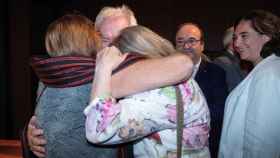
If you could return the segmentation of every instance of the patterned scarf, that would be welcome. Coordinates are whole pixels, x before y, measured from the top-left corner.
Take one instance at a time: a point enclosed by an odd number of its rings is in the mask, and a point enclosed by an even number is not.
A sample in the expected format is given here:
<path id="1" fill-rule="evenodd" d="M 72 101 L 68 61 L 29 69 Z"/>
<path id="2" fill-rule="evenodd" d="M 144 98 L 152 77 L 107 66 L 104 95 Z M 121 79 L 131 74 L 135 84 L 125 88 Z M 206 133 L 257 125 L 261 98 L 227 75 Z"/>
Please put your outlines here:
<path id="1" fill-rule="evenodd" d="M 93 79 L 94 75 L 95 65 L 95 59 L 90 57 L 78 56 L 62 56 L 58 57 L 40 56 L 32 56 L 30 62 L 30 64 L 38 77 L 46 86 L 58 88 L 62 88 L 79 86 L 84 84 L 91 83 Z M 141 59 L 146 58 L 140 55 L 131 54 L 127 58 L 114 72 L 118 71 L 123 68 Z"/>

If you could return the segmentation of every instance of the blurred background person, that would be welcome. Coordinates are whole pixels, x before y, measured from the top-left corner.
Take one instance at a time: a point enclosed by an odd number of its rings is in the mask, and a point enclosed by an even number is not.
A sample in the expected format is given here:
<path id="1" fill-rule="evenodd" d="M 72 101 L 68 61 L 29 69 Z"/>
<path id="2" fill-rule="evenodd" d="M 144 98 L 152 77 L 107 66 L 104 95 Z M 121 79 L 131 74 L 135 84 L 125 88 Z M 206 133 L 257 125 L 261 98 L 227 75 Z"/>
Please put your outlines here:
<path id="1" fill-rule="evenodd" d="M 228 90 L 229 92 L 237 86 L 242 80 L 245 76 L 244 71 L 243 73 L 240 67 L 240 62 L 239 58 L 236 54 L 233 44 L 233 35 L 234 29 L 232 26 L 225 31 L 223 38 L 223 42 L 224 50 L 220 52 L 219 51 L 218 57 L 215 58 L 213 62 L 215 63 L 224 69 L 226 73 L 226 78 Z"/>

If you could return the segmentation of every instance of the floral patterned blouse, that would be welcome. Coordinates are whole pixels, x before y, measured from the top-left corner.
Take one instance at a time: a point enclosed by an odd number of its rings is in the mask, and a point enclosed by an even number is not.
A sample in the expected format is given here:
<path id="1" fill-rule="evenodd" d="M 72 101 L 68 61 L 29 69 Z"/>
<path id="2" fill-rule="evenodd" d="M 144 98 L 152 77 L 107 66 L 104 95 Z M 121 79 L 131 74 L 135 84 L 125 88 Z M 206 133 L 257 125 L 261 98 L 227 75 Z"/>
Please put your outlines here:
<path id="1" fill-rule="evenodd" d="M 96 144 L 118 144 L 130 141 L 138 140 L 134 146 L 134 154 L 136 158 L 167 158 L 176 157 L 176 96 L 175 87 L 170 86 L 163 88 L 148 91 L 129 96 L 117 102 L 115 98 L 95 98 L 84 111 L 86 118 L 86 136 L 89 141 Z M 210 116 L 207 104 L 202 92 L 196 82 L 192 78 L 188 81 L 179 85 L 180 90 L 183 97 L 184 107 L 184 122 L 182 156 L 184 158 L 201 158 L 210 157 L 208 146 Z"/>

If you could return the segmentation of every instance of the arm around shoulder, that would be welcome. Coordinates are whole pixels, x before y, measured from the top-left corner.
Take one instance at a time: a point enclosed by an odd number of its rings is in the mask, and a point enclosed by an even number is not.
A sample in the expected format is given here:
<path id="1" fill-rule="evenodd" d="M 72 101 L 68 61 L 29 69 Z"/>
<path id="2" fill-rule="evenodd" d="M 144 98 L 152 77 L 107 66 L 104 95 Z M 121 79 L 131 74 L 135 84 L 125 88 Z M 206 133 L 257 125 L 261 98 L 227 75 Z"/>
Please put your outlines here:
<path id="1" fill-rule="evenodd" d="M 112 83 L 113 91 L 112 89 L 113 96 L 117 97 L 121 97 L 152 89 L 175 84 L 187 79 L 190 78 L 193 71 L 193 63 L 189 57 L 183 54 L 178 53 L 171 56 L 161 58 L 157 58 L 142 60 L 135 63 L 131 65 L 117 73 L 113 75 L 112 79 Z"/>

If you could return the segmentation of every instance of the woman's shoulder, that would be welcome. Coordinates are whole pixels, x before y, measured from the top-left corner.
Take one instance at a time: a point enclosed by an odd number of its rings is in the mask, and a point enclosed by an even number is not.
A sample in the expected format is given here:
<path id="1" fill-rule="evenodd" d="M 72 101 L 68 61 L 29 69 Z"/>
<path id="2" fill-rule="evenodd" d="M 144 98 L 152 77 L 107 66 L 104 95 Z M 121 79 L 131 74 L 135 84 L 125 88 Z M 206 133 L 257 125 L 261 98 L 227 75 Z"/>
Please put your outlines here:
<path id="1" fill-rule="evenodd" d="M 263 60 L 263 62 L 262 64 L 261 62 L 259 67 L 257 67 L 258 71 L 257 70 L 255 76 L 260 76 L 261 78 L 261 76 L 265 77 L 272 76 L 279 76 L 280 74 L 279 67 L 280 69 L 280 57 L 274 56 L 276 55 L 272 55 Z"/>

